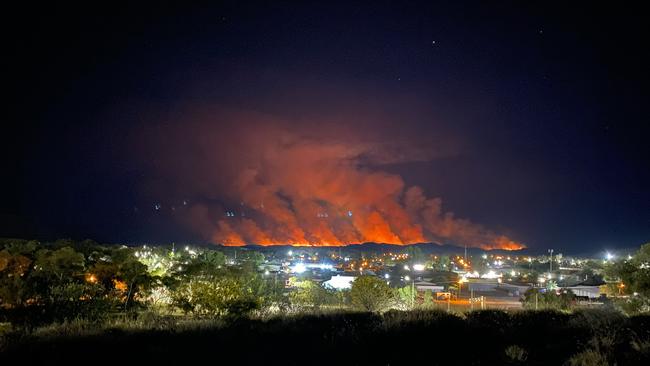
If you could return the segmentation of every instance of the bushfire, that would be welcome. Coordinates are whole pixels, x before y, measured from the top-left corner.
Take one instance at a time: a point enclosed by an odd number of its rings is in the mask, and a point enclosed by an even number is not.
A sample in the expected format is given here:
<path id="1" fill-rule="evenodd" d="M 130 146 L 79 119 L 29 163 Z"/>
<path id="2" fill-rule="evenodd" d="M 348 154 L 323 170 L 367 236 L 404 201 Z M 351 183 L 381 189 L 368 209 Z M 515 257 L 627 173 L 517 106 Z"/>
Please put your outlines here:
<path id="1" fill-rule="evenodd" d="M 395 137 L 387 142 L 385 136 L 373 136 L 372 129 L 359 126 L 346 129 L 339 124 L 315 123 L 296 125 L 253 114 L 216 111 L 212 114 L 197 116 L 177 131 L 160 131 L 165 136 L 176 136 L 178 148 L 192 146 L 191 150 L 180 152 L 166 144 L 144 156 L 160 162 L 161 169 L 170 169 L 163 176 L 179 177 L 178 181 L 169 181 L 170 187 L 160 187 L 164 191 L 185 191 L 202 198 L 188 204 L 189 215 L 174 214 L 193 230 L 214 243 L 229 245 L 300 245 L 335 246 L 366 242 L 404 244 L 431 242 L 489 249 L 519 249 L 525 246 L 507 237 L 442 209 L 442 199 L 427 197 L 423 188 L 407 185 L 400 175 L 388 171 L 385 166 L 417 161 L 430 161 L 442 152 L 428 146 L 443 146 L 443 143 L 424 143 L 417 138 Z M 157 151 L 165 151 L 169 156 L 161 156 Z"/>

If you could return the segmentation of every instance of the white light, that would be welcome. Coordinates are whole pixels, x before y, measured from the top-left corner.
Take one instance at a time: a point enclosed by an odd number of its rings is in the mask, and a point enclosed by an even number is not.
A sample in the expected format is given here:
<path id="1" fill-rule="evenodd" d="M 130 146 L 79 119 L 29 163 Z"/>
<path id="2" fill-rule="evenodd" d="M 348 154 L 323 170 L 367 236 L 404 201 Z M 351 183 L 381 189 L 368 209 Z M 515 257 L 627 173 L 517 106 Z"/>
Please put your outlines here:
<path id="1" fill-rule="evenodd" d="M 413 269 L 417 271 L 421 271 L 424 270 L 425 266 L 422 264 L 414 264 L 413 267 Z"/>
<path id="2" fill-rule="evenodd" d="M 405 276 L 404 279 L 406 281 L 410 281 L 410 277 L 409 276 Z"/>
<path id="3" fill-rule="evenodd" d="M 389 277 L 390 277 L 388 273 L 387 272 L 384 276 L 385 279 L 389 279 Z"/>
<path id="4" fill-rule="evenodd" d="M 511 272 L 511 276 L 514 276 L 512 277 L 516 276 L 516 272 L 514 270 L 512 271 Z"/>
<path id="5" fill-rule="evenodd" d="M 482 257 L 483 259 L 487 259 L 487 254 L 483 254 Z"/>
<path id="6" fill-rule="evenodd" d="M 334 270 L 333 265 L 329 264 L 315 263 L 310 263 L 304 264 L 300 263 L 300 265 L 304 266 L 306 268 L 312 268 L 325 269 Z"/>
<path id="7" fill-rule="evenodd" d="M 269 275 L 270 272 L 267 270 L 263 273 L 266 275 Z"/>
<path id="8" fill-rule="evenodd" d="M 189 251 L 189 246 L 186 246 L 185 249 L 187 251 Z"/>
<path id="9" fill-rule="evenodd" d="M 305 272 L 306 268 L 306 267 L 303 263 L 299 263 L 295 265 L 294 265 L 292 270 L 296 273 L 300 273 L 298 274 Z"/>
<path id="10" fill-rule="evenodd" d="M 336 275 L 338 276 L 334 276 L 329 280 L 324 282 L 323 286 L 333 288 L 339 290 L 345 289 L 349 289 L 352 287 L 352 283 L 355 279 L 355 277 L 351 276 L 344 276 Z"/>
<path id="11" fill-rule="evenodd" d="M 288 253 L 289 256 L 292 256 L 293 255 L 293 251 L 291 250 L 289 250 Z"/>
<path id="12" fill-rule="evenodd" d="M 615 257 L 614 255 L 608 252 L 606 253 L 606 257 L 608 261 L 614 259 Z"/>
<path id="13" fill-rule="evenodd" d="M 493 270 L 490 270 L 490 271 L 482 276 L 480 277 L 483 278 L 490 279 L 494 279 L 502 276 L 496 274 Z"/>
<path id="14" fill-rule="evenodd" d="M 410 269 L 408 265 L 404 265 L 404 270 L 410 270 Z"/>

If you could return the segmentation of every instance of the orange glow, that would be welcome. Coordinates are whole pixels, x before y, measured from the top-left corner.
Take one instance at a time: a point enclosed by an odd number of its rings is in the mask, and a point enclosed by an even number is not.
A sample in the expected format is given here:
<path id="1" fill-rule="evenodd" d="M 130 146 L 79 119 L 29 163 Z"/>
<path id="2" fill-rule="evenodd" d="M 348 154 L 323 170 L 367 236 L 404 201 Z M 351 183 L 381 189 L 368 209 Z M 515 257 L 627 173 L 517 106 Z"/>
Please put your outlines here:
<path id="1" fill-rule="evenodd" d="M 421 187 L 407 185 L 401 176 L 381 170 L 382 164 L 423 158 L 423 152 L 408 144 L 393 147 L 393 142 L 386 145 L 364 138 L 350 140 L 350 131 L 320 124 L 302 133 L 292 124 L 285 126 L 279 121 L 269 121 L 270 117 L 218 111 L 223 113 L 219 122 L 225 127 L 213 134 L 209 127 L 213 114 L 188 121 L 176 135 L 185 137 L 187 145 L 195 146 L 207 159 L 200 167 L 205 178 L 194 182 L 203 196 L 223 198 L 224 203 L 199 202 L 190 204 L 188 215 L 178 216 L 190 227 L 215 244 L 239 246 L 248 244 L 310 246 L 337 246 L 370 242 L 400 245 L 422 243 L 448 244 L 486 249 L 518 250 L 526 247 L 519 242 L 444 210 L 441 198 L 427 196 Z M 231 146 L 238 146 L 243 153 L 233 154 Z M 196 131 L 196 135 L 188 135 L 188 131 Z M 182 171 L 191 167 L 181 166 Z"/>
<path id="2" fill-rule="evenodd" d="M 113 279 L 113 281 L 115 289 L 116 289 L 123 292 L 128 290 L 128 287 L 126 283 L 122 281 L 115 279 Z"/>

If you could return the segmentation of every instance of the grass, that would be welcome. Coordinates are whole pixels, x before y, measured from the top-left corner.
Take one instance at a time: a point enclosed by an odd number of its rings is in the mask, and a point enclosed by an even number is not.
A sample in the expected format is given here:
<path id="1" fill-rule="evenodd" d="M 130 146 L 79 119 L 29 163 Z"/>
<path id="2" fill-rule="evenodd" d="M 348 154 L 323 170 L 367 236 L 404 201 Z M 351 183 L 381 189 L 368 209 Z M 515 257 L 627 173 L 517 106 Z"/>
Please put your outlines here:
<path id="1" fill-rule="evenodd" d="M 608 311 L 588 310 L 565 313 L 550 311 L 526 311 L 508 312 L 489 310 L 452 314 L 437 310 L 393 311 L 382 314 L 350 312 L 318 312 L 305 314 L 224 320 L 163 317 L 148 312 L 131 321 L 117 319 L 101 324 L 88 323 L 81 320 L 39 328 L 28 334 L 17 335 L 8 330 L 4 335 L 12 335 L 0 357 L 19 360 L 24 364 L 89 364 L 95 360 L 103 362 L 161 364 L 181 364 L 197 362 L 213 364 L 352 365 L 518 365 L 573 365 L 604 364 L 633 365 L 650 364 L 650 316 L 627 317 L 619 313 Z"/>

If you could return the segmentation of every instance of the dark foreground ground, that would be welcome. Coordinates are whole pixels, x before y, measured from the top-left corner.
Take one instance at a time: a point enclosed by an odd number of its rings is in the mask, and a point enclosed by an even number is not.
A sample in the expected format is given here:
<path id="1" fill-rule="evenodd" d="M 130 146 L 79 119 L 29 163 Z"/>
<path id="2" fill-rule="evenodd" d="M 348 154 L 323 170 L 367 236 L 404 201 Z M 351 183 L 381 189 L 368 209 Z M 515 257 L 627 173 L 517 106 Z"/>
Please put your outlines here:
<path id="1" fill-rule="evenodd" d="M 383 315 L 364 313 L 348 313 L 281 317 L 264 320 L 243 319 L 226 322 L 195 322 L 188 326 L 165 318 L 149 319 L 148 330 L 123 327 L 106 327 L 98 331 L 78 335 L 44 332 L 29 336 L 13 335 L 14 339 L 5 340 L 5 349 L 0 355 L 0 366 L 18 361 L 13 364 L 64 365 L 82 364 L 199 365 L 241 364 L 246 365 L 491 365 L 525 364 L 530 365 L 650 365 L 650 316 L 627 317 L 616 312 L 584 311 L 569 314 L 547 311 L 522 311 L 509 313 L 485 310 L 458 316 L 436 311 L 390 312 Z"/>

